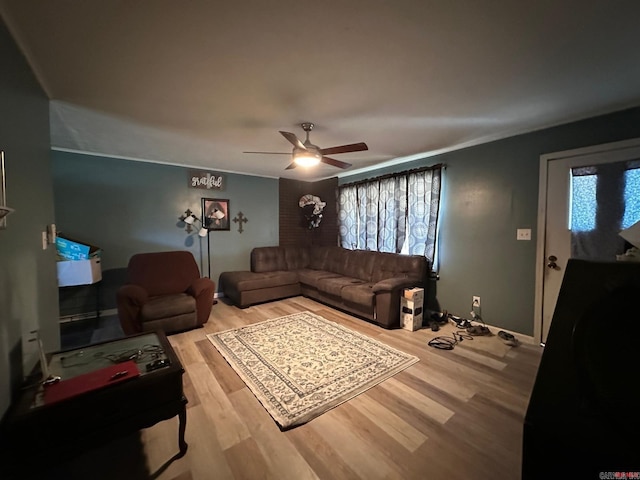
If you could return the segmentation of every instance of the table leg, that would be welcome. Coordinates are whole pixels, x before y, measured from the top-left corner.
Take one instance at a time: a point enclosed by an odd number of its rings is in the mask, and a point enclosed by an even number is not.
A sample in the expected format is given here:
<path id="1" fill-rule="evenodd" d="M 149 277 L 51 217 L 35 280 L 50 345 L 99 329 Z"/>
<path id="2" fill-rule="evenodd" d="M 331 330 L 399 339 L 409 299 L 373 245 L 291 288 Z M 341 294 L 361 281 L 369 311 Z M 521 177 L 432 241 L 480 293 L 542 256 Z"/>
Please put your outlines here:
<path id="1" fill-rule="evenodd" d="M 178 431 L 179 437 L 178 441 L 179 443 L 179 453 L 178 458 L 179 458 L 185 455 L 188 447 L 188 445 L 185 440 L 186 420 L 187 420 L 186 413 L 186 407 L 183 407 L 179 414 L 178 413 L 179 419 L 179 433 Z"/>

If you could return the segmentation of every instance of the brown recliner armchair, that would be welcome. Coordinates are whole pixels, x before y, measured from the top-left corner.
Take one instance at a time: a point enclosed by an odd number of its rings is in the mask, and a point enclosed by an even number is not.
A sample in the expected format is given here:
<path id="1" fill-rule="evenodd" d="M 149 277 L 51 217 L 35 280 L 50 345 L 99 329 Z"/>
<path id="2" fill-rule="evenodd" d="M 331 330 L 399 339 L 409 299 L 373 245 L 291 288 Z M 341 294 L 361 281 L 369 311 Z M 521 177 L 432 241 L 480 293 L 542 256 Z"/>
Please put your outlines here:
<path id="1" fill-rule="evenodd" d="M 211 279 L 201 276 L 193 255 L 185 250 L 164 252 L 135 254 L 130 258 L 127 269 L 127 283 L 117 290 L 117 309 L 123 331 L 126 335 L 159 329 L 167 333 L 173 333 L 201 326 L 207 322 L 213 303 L 215 284 Z"/>

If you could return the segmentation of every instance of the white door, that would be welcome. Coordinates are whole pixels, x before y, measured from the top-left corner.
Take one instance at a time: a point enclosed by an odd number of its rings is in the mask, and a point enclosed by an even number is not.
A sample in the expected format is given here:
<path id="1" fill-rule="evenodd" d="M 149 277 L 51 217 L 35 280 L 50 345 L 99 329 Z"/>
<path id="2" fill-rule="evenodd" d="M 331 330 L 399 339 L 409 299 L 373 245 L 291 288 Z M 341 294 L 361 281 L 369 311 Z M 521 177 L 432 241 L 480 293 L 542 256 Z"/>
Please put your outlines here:
<path id="1" fill-rule="evenodd" d="M 536 303 L 534 337 L 542 343 L 546 341 L 567 261 L 571 254 L 570 208 L 571 168 L 630 160 L 640 158 L 640 139 L 626 141 L 549 154 L 541 156 L 537 246 L 536 291 Z"/>

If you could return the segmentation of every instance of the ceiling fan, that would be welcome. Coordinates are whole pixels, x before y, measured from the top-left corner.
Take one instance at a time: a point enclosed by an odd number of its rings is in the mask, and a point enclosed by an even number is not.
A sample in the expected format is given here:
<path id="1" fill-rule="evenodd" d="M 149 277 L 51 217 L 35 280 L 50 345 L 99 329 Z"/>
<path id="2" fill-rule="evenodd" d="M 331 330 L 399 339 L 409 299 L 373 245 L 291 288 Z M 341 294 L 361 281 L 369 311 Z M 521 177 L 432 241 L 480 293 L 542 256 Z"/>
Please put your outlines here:
<path id="1" fill-rule="evenodd" d="M 368 150 L 368 146 L 363 142 L 326 148 L 320 148 L 309 141 L 309 132 L 313 129 L 314 123 L 306 122 L 301 124 L 302 129 L 306 132 L 306 139 L 303 143 L 293 133 L 282 131 L 278 132 L 283 135 L 293 146 L 292 156 L 293 162 L 285 168 L 290 169 L 300 166 L 308 167 L 323 163 L 344 169 L 351 167 L 352 164 L 338 160 L 325 156 L 330 155 Z M 250 151 L 244 153 L 277 154 L 290 154 L 287 152 L 258 152 Z"/>

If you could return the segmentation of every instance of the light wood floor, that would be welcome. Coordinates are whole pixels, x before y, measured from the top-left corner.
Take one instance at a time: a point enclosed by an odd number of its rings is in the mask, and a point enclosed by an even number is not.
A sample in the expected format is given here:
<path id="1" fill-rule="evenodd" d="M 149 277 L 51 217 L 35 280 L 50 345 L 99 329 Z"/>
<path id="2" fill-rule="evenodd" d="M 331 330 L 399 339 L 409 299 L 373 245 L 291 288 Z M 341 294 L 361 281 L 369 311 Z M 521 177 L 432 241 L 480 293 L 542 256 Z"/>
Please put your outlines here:
<path id="1" fill-rule="evenodd" d="M 188 404 L 186 439 L 190 448 L 183 458 L 171 461 L 177 450 L 177 418 L 162 422 L 131 437 L 119 440 L 83 456 L 64 468 L 65 478 L 120 479 L 155 478 L 166 480 L 209 479 L 473 479 L 520 479 L 520 469 L 523 419 L 541 355 L 540 347 L 528 345 L 512 348 L 503 344 L 497 336 L 465 340 L 451 351 L 437 350 L 426 345 L 433 336 L 450 334 L 454 328 L 448 324 L 436 334 L 429 329 L 412 332 L 404 330 L 386 330 L 303 297 L 296 297 L 241 310 L 221 302 L 214 306 L 206 328 L 171 336 L 170 340 L 185 367 L 184 383 Z M 283 432 L 209 341 L 206 334 L 306 310 L 311 311 L 418 357 L 419 362 L 375 387 L 302 426 Z"/>

